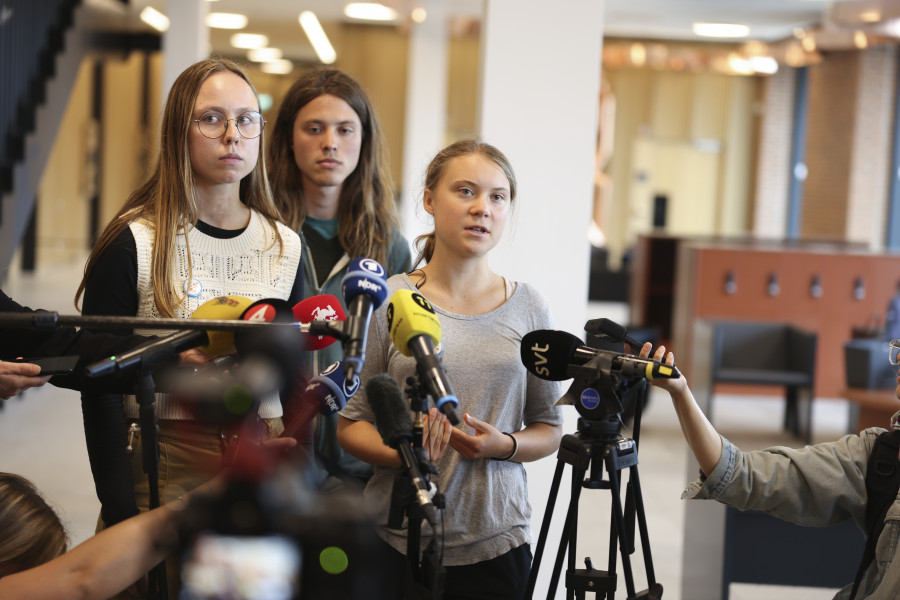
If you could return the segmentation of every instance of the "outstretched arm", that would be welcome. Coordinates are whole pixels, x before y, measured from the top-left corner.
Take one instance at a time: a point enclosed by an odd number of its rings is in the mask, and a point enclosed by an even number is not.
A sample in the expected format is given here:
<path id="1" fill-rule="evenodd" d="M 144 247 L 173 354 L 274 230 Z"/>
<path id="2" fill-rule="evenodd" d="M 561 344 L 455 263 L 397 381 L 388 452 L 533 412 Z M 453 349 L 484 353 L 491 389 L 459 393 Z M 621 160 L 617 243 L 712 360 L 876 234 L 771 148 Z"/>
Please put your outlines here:
<path id="1" fill-rule="evenodd" d="M 140 578 L 177 547 L 177 511 L 169 507 L 176 502 L 133 517 L 103 531 L 52 561 L 26 571 L 5 576 L 0 581 L 0 598 L 15 598 L 23 600 L 102 600 L 122 591 Z"/>
<path id="2" fill-rule="evenodd" d="M 660 378 L 651 380 L 651 384 L 669 392 L 684 436 L 696 459 L 702 472 L 707 476 L 711 474 L 720 459 L 723 445 L 721 437 L 706 417 L 696 402 L 683 374 L 677 379 Z M 666 351 L 665 346 L 659 346 L 653 354 L 652 358 L 664 362 L 669 365 L 674 365 L 674 354 Z M 640 356 L 644 358 L 651 357 L 652 343 L 646 342 L 640 351 Z"/>

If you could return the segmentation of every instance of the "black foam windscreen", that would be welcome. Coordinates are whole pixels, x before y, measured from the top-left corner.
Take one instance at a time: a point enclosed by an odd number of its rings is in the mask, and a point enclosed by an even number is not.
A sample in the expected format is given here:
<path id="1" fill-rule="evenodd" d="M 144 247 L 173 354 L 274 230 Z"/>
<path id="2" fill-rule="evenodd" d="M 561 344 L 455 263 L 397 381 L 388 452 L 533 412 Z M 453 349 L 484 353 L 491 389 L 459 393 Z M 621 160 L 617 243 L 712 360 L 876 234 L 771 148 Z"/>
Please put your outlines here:
<path id="1" fill-rule="evenodd" d="M 390 376 L 386 374 L 380 374 L 371 378 L 366 385 L 367 398 L 375 417 L 375 425 L 386 445 L 395 448 L 405 439 L 411 439 L 413 426 L 411 417 L 404 403 L 402 393 L 396 381 Z"/>
<path id="2" fill-rule="evenodd" d="M 569 365 L 573 362 L 576 350 L 584 344 L 578 337 L 564 331 L 554 330 L 537 330 L 526 334 L 521 341 L 520 353 L 522 362 L 528 371 L 542 379 L 554 381 L 562 381 L 572 377 L 567 373 Z"/>

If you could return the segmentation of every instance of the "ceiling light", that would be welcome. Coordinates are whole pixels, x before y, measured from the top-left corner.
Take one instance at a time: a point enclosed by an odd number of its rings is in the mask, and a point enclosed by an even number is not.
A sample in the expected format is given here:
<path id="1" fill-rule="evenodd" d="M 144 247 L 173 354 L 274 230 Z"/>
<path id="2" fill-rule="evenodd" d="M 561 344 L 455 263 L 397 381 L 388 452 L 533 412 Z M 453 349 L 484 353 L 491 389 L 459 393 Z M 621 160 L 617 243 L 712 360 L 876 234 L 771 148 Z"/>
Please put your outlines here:
<path id="1" fill-rule="evenodd" d="M 854 46 L 859 49 L 865 49 L 868 45 L 868 39 L 866 34 L 862 31 L 857 30 L 854 34 Z"/>
<path id="2" fill-rule="evenodd" d="M 283 53 L 280 48 L 267 47 L 263 48 L 250 49 L 247 54 L 249 60 L 253 62 L 269 62 L 282 59 Z"/>
<path id="3" fill-rule="evenodd" d="M 299 17 L 299 22 L 307 36 L 321 62 L 325 64 L 331 64 L 335 62 L 336 58 L 336 53 L 315 14 L 310 11 L 302 11 Z"/>
<path id="4" fill-rule="evenodd" d="M 377 3 L 348 3 L 344 9 L 344 13 L 347 17 L 362 20 L 385 21 L 393 21 L 397 19 L 397 12 L 393 9 L 387 6 Z"/>
<path id="5" fill-rule="evenodd" d="M 140 16 L 141 21 L 161 32 L 165 32 L 169 26 L 169 20 L 167 16 L 155 9 L 149 6 L 147 6 L 141 11 Z"/>
<path id="6" fill-rule="evenodd" d="M 801 40 L 801 45 L 803 49 L 807 52 L 813 52 L 816 48 L 816 44 L 814 38 L 809 35 Z"/>
<path id="7" fill-rule="evenodd" d="M 725 23 L 713 23 L 695 22 L 692 26 L 692 30 L 696 35 L 704 37 L 733 38 L 747 37 L 749 34 L 749 27 L 745 25 Z"/>
<path id="8" fill-rule="evenodd" d="M 273 60 L 275 61 L 263 62 L 260 66 L 260 70 L 269 74 L 279 74 L 283 75 L 288 74 L 294 69 L 293 61 L 286 59 Z M 261 99 L 261 105 L 262 103 L 262 97 Z"/>
<path id="9" fill-rule="evenodd" d="M 424 22 L 427 18 L 427 10 L 421 7 L 416 7 L 411 13 L 411 20 L 416 23 L 420 23 Z"/>
<path id="10" fill-rule="evenodd" d="M 881 13 L 876 9 L 872 9 L 860 13 L 859 17 L 861 21 L 869 23 L 875 23 L 881 20 Z"/>
<path id="11" fill-rule="evenodd" d="M 629 51 L 630 62 L 636 66 L 641 67 L 645 65 L 647 61 L 647 52 L 645 47 L 641 42 L 630 44 Z"/>
<path id="12" fill-rule="evenodd" d="M 758 73 L 769 74 L 769 75 L 777 73 L 778 69 L 778 63 L 772 56 L 753 56 L 748 59 L 749 65 L 753 71 Z"/>
<path id="13" fill-rule="evenodd" d="M 230 41 L 231 45 L 236 48 L 247 49 L 263 48 L 268 46 L 269 40 L 267 36 L 261 34 L 237 33 L 231 36 Z"/>
<path id="14" fill-rule="evenodd" d="M 731 53 L 728 58 L 728 64 L 732 71 L 738 74 L 746 75 L 750 75 L 754 72 L 748 60 L 740 56 L 735 53 Z"/>
<path id="15" fill-rule="evenodd" d="M 242 29 L 247 26 L 248 20 L 246 15 L 231 13 L 209 13 L 206 18 L 206 25 L 211 28 L 228 29 Z"/>

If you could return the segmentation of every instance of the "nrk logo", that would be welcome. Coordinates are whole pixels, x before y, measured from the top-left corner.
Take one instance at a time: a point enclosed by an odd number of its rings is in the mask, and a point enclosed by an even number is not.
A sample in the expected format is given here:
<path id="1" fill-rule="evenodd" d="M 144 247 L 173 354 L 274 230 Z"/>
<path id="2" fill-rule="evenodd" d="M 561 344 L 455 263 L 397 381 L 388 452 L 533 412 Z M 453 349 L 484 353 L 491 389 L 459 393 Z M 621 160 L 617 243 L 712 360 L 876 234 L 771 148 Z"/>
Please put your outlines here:
<path id="1" fill-rule="evenodd" d="M 587 388 L 581 393 L 580 402 L 587 410 L 592 410 L 598 407 L 600 403 L 600 397 L 598 391 L 592 388 Z"/>
<path id="2" fill-rule="evenodd" d="M 412 298 L 421 308 L 432 314 L 435 312 L 432 306 L 428 300 L 422 295 L 417 293 L 413 293 Z"/>
<path id="3" fill-rule="evenodd" d="M 384 269 L 381 264 L 376 261 L 372 259 L 360 259 L 359 266 L 363 269 L 369 272 L 382 278 L 384 278 L 386 273 Z"/>
<path id="4" fill-rule="evenodd" d="M 329 304 L 324 307 L 317 307 L 312 311 L 311 316 L 312 320 L 319 321 L 334 321 L 338 319 L 338 312 Z"/>
<path id="5" fill-rule="evenodd" d="M 392 331 L 394 314 L 395 311 L 393 301 L 388 305 L 386 313 L 388 327 L 388 331 Z"/>

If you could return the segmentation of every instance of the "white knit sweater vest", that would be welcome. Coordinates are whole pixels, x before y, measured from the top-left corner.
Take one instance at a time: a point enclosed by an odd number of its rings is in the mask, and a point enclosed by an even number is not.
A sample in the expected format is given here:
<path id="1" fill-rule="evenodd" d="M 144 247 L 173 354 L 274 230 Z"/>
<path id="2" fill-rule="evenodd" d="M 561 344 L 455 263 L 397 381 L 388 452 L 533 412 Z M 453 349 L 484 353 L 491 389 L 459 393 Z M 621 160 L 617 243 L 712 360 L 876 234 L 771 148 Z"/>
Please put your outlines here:
<path id="1" fill-rule="evenodd" d="M 247 228 L 235 238 L 221 239 L 207 235 L 192 227 L 187 234 L 189 240 L 192 272 L 188 273 L 187 248 L 184 234 L 177 235 L 175 253 L 170 259 L 174 283 L 183 292 L 190 290 L 183 302 L 176 308 L 176 317 L 188 318 L 197 307 L 211 299 L 226 295 L 240 296 L 255 300 L 266 298 L 289 299 L 299 262 L 301 244 L 298 235 L 282 224 L 277 224 L 284 248 L 279 247 L 275 232 L 261 215 L 251 208 L 251 217 Z M 146 221 L 138 220 L 128 225 L 136 243 L 137 264 L 138 317 L 161 317 L 154 302 L 151 271 L 154 230 Z M 190 413 L 170 400 L 167 394 L 156 394 L 156 414 L 159 419 L 190 419 Z M 282 408 L 277 393 L 261 401 L 259 415 L 264 418 L 282 417 Z M 126 414 L 131 418 L 138 418 L 138 406 L 134 396 L 129 395 L 125 397 Z M 138 329 L 136 333 L 148 335 L 165 335 L 174 331 Z"/>

